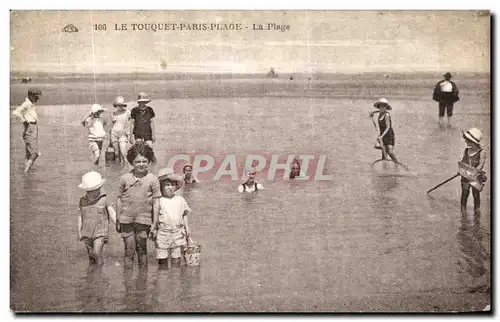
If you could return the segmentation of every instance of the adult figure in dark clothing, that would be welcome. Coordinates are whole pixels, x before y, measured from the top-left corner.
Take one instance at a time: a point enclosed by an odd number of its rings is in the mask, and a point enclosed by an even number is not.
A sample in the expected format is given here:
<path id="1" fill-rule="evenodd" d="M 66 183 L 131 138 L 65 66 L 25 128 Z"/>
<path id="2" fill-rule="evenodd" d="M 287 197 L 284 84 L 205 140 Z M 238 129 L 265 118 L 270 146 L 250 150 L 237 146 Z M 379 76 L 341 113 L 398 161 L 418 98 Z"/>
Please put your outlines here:
<path id="1" fill-rule="evenodd" d="M 458 88 L 455 83 L 451 81 L 452 75 L 448 72 L 443 75 L 444 79 L 437 83 L 434 89 L 433 94 L 433 99 L 439 103 L 439 125 L 442 126 L 445 112 L 446 111 L 448 119 L 448 127 L 452 126 L 451 125 L 451 118 L 453 115 L 453 109 L 454 103 L 459 102 L 459 92 Z"/>

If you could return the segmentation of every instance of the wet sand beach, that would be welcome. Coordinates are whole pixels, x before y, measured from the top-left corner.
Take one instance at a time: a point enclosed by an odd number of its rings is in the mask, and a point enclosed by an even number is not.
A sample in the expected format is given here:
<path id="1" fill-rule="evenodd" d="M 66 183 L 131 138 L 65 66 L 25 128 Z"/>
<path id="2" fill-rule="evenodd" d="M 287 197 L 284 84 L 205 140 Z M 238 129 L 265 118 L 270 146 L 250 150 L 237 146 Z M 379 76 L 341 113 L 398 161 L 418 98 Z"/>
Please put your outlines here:
<path id="1" fill-rule="evenodd" d="M 103 268 L 90 271 L 84 244 L 77 241 L 78 201 L 83 192 L 77 188 L 82 175 L 92 168 L 86 130 L 79 124 L 94 102 L 94 82 L 88 79 L 45 80 L 11 85 L 11 108 L 23 101 L 27 87 L 38 86 L 44 93 L 38 105 L 40 157 L 29 175 L 23 176 L 24 145 L 21 138 L 22 126 L 11 116 L 10 177 L 11 309 L 15 311 L 86 312 L 411 312 L 464 312 L 481 310 L 491 302 L 491 195 L 491 112 L 489 98 L 489 75 L 454 78 L 461 91 L 461 101 L 456 104 L 452 128 L 439 128 L 437 124 L 437 103 L 431 100 L 433 87 L 441 75 L 411 75 L 377 76 L 297 77 L 294 81 L 251 78 L 206 80 L 98 79 L 95 94 L 98 102 L 109 110 L 103 116 L 108 119 L 112 100 L 120 94 L 130 103 L 141 90 L 149 93 L 156 113 L 156 153 L 160 167 L 174 154 L 201 151 L 220 156 L 231 153 L 243 156 L 252 153 L 327 155 L 326 172 L 334 177 L 331 181 L 269 181 L 262 176 L 256 178 L 268 189 L 251 198 L 237 194 L 238 182 L 206 180 L 198 186 L 184 191 L 184 196 L 193 210 L 189 223 L 195 240 L 202 245 L 201 267 L 185 267 L 159 271 L 154 256 L 154 244 L 149 242 L 149 266 L 147 271 L 123 271 L 123 241 L 113 229 L 106 250 Z M 466 218 L 460 212 L 460 180 L 456 179 L 428 195 L 427 190 L 454 174 L 465 147 L 460 130 L 471 127 L 481 128 L 487 159 L 485 169 L 489 179 L 482 193 L 482 216 L 473 217 L 471 195 Z M 370 164 L 381 155 L 374 147 L 375 131 L 368 115 L 373 102 L 384 96 L 391 102 L 397 155 L 410 169 L 413 175 L 387 176 Z M 117 197 L 119 176 L 126 170 L 119 166 L 105 167 L 103 157 L 99 170 L 107 181 L 104 187 L 113 202 Z"/>

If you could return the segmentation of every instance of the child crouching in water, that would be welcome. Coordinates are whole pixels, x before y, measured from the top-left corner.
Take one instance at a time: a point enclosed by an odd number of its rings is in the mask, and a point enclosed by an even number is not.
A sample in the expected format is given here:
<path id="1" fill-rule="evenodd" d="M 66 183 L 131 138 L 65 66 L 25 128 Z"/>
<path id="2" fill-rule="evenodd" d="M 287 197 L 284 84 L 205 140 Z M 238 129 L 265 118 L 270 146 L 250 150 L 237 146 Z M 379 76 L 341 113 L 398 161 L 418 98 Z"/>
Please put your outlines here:
<path id="1" fill-rule="evenodd" d="M 79 204 L 80 215 L 78 218 L 78 240 L 84 242 L 88 252 L 90 264 L 95 264 L 102 265 L 103 261 L 102 254 L 104 246 L 107 242 L 109 233 L 109 220 L 116 224 L 116 213 L 111 204 L 108 203 L 106 193 L 100 188 L 104 185 L 105 181 L 98 172 L 88 172 L 82 178 L 82 182 L 78 187 L 86 191 L 86 195 L 81 198 Z"/>
<path id="2" fill-rule="evenodd" d="M 148 171 L 154 156 L 151 148 L 143 143 L 136 143 L 127 151 L 127 161 L 132 165 L 133 169 L 120 178 L 119 189 L 119 195 L 117 201 L 117 223 L 116 230 L 121 233 L 124 242 L 125 248 L 124 264 L 127 269 L 132 267 L 136 252 L 140 268 L 147 267 L 147 240 L 151 231 L 151 227 L 155 227 L 158 220 L 159 199 L 161 196 L 158 178 L 153 174 Z"/>
<path id="3" fill-rule="evenodd" d="M 264 188 L 260 183 L 255 182 L 256 169 L 252 167 L 248 169 L 248 177 L 247 181 L 243 183 L 238 186 L 238 190 L 240 193 L 247 192 L 255 192 L 259 190 L 263 190 Z"/>
<path id="4" fill-rule="evenodd" d="M 482 170 L 485 164 L 485 160 L 486 158 L 485 153 L 480 143 L 482 136 L 481 131 L 475 128 L 471 129 L 463 132 L 463 137 L 467 146 L 463 153 L 462 162 L 476 169 L 478 175 L 475 179 L 475 181 L 471 181 L 467 178 L 461 175 L 461 186 L 462 190 L 461 197 L 461 209 L 462 213 L 466 213 L 467 203 L 470 191 L 471 189 L 474 201 L 474 214 L 480 214 L 480 192 L 475 183 L 479 183 L 480 185 L 487 180 Z"/>
<path id="5" fill-rule="evenodd" d="M 187 241 L 191 233 L 188 222 L 188 216 L 191 212 L 189 205 L 182 196 L 175 195 L 175 191 L 179 189 L 183 183 L 183 177 L 174 174 L 171 169 L 165 168 L 160 170 L 159 175 L 159 180 L 162 197 L 160 198 L 159 217 L 157 230 L 152 234 L 156 235 L 156 256 L 160 268 L 168 268 L 168 258 L 171 257 L 171 266 L 180 267 L 181 257 L 184 257 L 183 247 L 187 246 Z"/>

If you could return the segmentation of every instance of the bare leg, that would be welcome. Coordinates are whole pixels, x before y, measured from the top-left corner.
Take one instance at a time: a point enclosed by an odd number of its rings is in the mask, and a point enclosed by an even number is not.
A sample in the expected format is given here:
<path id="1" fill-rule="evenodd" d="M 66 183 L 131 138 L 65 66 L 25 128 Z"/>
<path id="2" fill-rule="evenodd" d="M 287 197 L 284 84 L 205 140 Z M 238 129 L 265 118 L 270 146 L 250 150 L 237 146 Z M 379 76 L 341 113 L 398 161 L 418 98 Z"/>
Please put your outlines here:
<path id="1" fill-rule="evenodd" d="M 127 147 L 127 142 L 125 141 L 121 141 L 123 142 L 119 142 L 119 151 L 121 155 L 121 162 L 122 164 L 126 163 Z M 116 148 L 115 151 L 118 151 Z"/>
<path id="2" fill-rule="evenodd" d="M 119 143 L 117 142 L 112 142 L 113 150 L 114 148 L 115 158 L 115 162 L 119 162 L 120 158 L 120 156 Z"/>
<path id="3" fill-rule="evenodd" d="M 398 161 L 397 156 L 395 154 L 394 150 L 394 146 L 392 145 L 387 145 L 387 148 L 389 156 L 390 156 L 394 163 L 398 165 L 399 166 L 401 166 L 407 170 L 409 169 L 405 166 L 405 165 Z"/>
<path id="4" fill-rule="evenodd" d="M 162 259 L 158 259 L 158 264 L 160 269 L 168 269 L 168 258 L 164 258 Z"/>
<path id="5" fill-rule="evenodd" d="M 171 259 L 172 263 L 172 267 L 180 267 L 180 262 L 181 264 L 180 258 L 173 258 Z"/>
<path id="6" fill-rule="evenodd" d="M 480 212 L 480 203 L 481 205 L 480 196 L 480 191 L 474 188 L 471 188 L 474 202 L 474 212 L 475 214 L 479 214 Z"/>
<path id="7" fill-rule="evenodd" d="M 136 241 L 135 236 L 133 233 L 132 235 L 122 238 L 124 239 L 125 249 L 124 264 L 125 268 L 132 268 L 134 260 L 134 258 L 136 250 Z"/>
<path id="8" fill-rule="evenodd" d="M 29 172 L 34 163 L 38 157 L 39 155 L 39 153 L 32 153 L 30 157 L 26 162 L 25 168 L 24 171 L 25 173 Z"/>
<path id="9" fill-rule="evenodd" d="M 96 264 L 98 265 L 102 265 L 103 263 L 103 259 L 102 255 L 104 246 L 105 245 L 105 241 L 104 237 L 102 237 L 95 240 L 94 239 L 93 249 L 96 259 Z"/>
<path id="10" fill-rule="evenodd" d="M 146 232 L 141 232 L 141 233 L 135 235 L 136 245 L 136 249 L 138 256 L 139 267 L 147 267 L 148 262 L 147 261 L 147 236 Z M 144 233 L 145 237 L 141 235 Z"/>
<path id="11" fill-rule="evenodd" d="M 462 182 L 461 185 L 462 190 L 461 197 L 461 209 L 462 213 L 465 213 L 467 208 L 467 203 L 470 192 L 470 187 L 469 183 L 465 182 Z"/>

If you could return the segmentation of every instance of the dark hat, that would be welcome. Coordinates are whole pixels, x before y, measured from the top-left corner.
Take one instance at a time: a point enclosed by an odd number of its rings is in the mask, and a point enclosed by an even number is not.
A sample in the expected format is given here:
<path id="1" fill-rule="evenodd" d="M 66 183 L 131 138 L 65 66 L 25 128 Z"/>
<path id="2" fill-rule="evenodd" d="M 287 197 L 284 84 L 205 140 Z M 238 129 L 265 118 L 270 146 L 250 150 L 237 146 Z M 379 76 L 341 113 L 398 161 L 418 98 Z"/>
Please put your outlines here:
<path id="1" fill-rule="evenodd" d="M 450 78 L 453 76 L 448 72 L 443 75 L 445 78 Z"/>
<path id="2" fill-rule="evenodd" d="M 28 89 L 28 95 L 34 95 L 41 96 L 42 94 L 41 90 L 37 88 L 32 88 Z"/>

